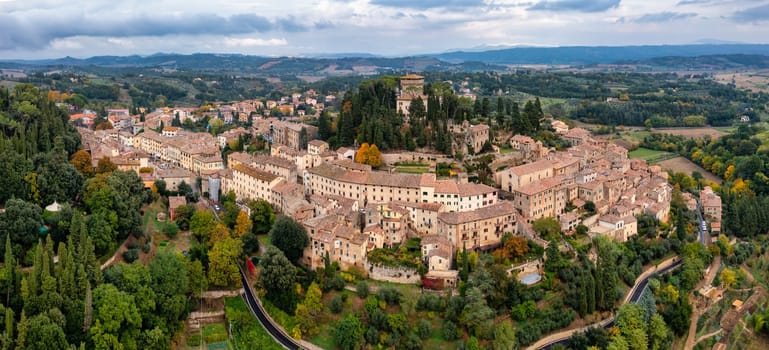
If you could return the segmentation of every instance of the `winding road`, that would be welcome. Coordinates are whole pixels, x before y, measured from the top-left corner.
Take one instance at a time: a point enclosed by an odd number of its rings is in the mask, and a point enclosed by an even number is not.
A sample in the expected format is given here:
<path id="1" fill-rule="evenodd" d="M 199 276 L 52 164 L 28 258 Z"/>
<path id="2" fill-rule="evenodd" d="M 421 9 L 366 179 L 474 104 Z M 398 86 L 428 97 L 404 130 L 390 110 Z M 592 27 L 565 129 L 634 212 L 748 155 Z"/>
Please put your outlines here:
<path id="1" fill-rule="evenodd" d="M 259 321 L 268 333 L 281 345 L 286 349 L 295 350 L 304 349 L 299 343 L 284 332 L 276 325 L 272 319 L 268 317 L 266 312 L 257 298 L 254 294 L 253 290 L 250 285 L 242 268 L 239 266 L 240 273 L 244 291 L 243 298 L 254 316 L 256 316 Z"/>
<path id="2" fill-rule="evenodd" d="M 680 266 L 682 261 L 677 257 L 673 257 L 652 268 L 646 270 L 637 278 L 635 283 L 631 290 L 627 293 L 623 303 L 632 302 L 637 302 L 640 298 L 647 286 L 650 277 L 660 274 L 664 274 Z M 614 315 L 603 320 L 578 329 L 567 330 L 552 334 L 543 338 L 526 348 L 527 350 L 548 349 L 556 345 L 567 345 L 574 334 L 578 332 L 582 332 L 593 327 L 609 327 L 613 326 Z"/>

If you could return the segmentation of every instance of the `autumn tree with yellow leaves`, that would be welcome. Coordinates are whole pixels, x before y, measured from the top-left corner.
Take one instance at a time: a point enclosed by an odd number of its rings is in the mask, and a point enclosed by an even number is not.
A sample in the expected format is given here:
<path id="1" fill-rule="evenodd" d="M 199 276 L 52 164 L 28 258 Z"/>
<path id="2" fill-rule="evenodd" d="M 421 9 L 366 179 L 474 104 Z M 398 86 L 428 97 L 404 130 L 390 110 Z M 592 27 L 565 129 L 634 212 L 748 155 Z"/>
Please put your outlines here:
<path id="1" fill-rule="evenodd" d="M 362 164 L 367 164 L 375 168 L 381 167 L 382 163 L 382 156 L 381 152 L 375 144 L 370 145 L 367 143 L 363 143 L 359 148 L 355 156 L 355 161 Z"/>

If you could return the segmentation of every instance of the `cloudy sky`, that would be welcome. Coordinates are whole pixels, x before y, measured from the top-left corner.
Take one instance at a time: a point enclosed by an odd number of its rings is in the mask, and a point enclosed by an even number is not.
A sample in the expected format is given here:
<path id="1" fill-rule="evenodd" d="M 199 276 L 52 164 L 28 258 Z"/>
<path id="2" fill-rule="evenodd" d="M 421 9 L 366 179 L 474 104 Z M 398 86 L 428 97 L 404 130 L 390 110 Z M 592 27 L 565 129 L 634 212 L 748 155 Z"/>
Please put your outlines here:
<path id="1" fill-rule="evenodd" d="M 190 53 L 207 52 L 267 55 L 301 55 L 325 53 L 370 53 L 386 55 L 402 55 L 441 52 L 452 49 L 500 45 L 532 45 L 555 46 L 593 45 L 688 44 L 703 40 L 754 43 L 769 43 L 769 0 L 263 0 L 259 1 L 237 0 L 90 0 L 86 1 L 36 0 L 0 0 L 0 58 L 18 58 L 89 57 L 95 55 L 145 55 L 160 52 Z"/>

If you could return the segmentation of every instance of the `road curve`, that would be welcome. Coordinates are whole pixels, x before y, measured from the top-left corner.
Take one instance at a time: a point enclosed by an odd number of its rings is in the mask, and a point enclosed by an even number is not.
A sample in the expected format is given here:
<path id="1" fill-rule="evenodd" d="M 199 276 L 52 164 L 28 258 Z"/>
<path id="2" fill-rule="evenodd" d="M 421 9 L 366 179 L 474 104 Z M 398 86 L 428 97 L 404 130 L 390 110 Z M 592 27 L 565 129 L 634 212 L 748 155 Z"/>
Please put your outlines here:
<path id="1" fill-rule="evenodd" d="M 243 297 L 252 314 L 256 317 L 269 334 L 281 345 L 285 348 L 291 350 L 296 350 L 303 349 L 296 341 L 284 332 L 276 325 L 273 323 L 272 319 L 268 317 L 264 309 L 256 296 L 255 296 L 243 270 L 242 267 L 238 266 L 240 273 L 244 291 Z"/>
<path id="2" fill-rule="evenodd" d="M 526 348 L 527 350 L 550 349 L 551 347 L 560 344 L 565 346 L 576 332 L 584 331 L 592 327 L 609 327 L 613 326 L 613 321 L 614 315 L 610 317 L 582 328 L 564 331 L 547 336 L 543 338 Z M 637 302 L 648 284 L 648 279 L 655 275 L 667 273 L 681 265 L 681 260 L 675 257 L 662 262 L 660 266 L 653 269 L 645 271 L 636 281 L 636 282 L 629 292 L 623 304 L 629 302 Z"/>

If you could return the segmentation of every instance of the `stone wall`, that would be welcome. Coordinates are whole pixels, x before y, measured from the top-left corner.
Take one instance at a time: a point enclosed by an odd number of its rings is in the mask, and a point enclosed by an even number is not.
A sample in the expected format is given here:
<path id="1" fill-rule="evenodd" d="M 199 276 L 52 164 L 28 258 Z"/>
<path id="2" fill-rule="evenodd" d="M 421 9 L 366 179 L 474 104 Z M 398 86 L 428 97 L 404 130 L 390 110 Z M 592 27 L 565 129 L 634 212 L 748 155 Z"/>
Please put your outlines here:
<path id="1" fill-rule="evenodd" d="M 446 155 L 434 153 L 408 152 L 396 152 L 392 153 L 383 153 L 382 156 L 383 164 L 392 165 L 397 162 L 420 163 L 424 163 L 433 166 L 440 162 L 452 163 L 453 159 L 446 156 Z"/>
<path id="2" fill-rule="evenodd" d="M 373 265 L 366 263 L 366 271 L 371 279 L 396 283 L 411 284 L 416 283 L 422 279 L 415 269 L 411 268 L 397 267 L 397 268 Z"/>

